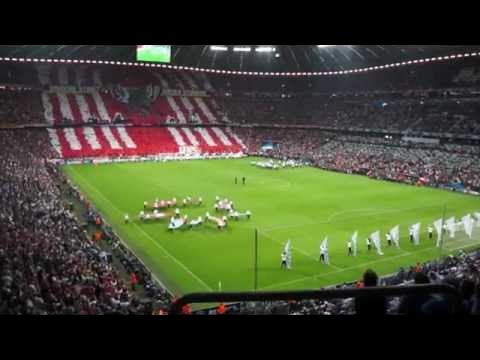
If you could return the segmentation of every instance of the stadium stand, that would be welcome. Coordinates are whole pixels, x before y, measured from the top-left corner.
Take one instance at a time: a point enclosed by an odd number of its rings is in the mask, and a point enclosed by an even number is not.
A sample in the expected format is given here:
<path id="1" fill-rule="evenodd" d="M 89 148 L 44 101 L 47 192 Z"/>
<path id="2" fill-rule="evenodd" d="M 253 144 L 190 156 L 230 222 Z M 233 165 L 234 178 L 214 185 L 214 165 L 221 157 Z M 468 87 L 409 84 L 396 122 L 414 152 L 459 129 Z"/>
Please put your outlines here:
<path id="1" fill-rule="evenodd" d="M 477 146 L 445 144 L 431 145 L 415 144 L 399 139 L 395 141 L 383 137 L 353 136 L 340 135 L 326 132 L 313 132 L 309 130 L 275 129 L 243 129 L 240 133 L 244 138 L 250 153 L 267 155 L 277 158 L 301 159 L 310 161 L 320 168 L 348 173 L 360 174 L 379 179 L 434 186 L 452 187 L 456 184 L 470 191 L 480 192 L 480 182 L 478 162 L 479 150 Z M 279 145 L 274 151 L 262 152 L 261 147 L 263 142 L 268 139 L 273 141 Z"/>
<path id="2" fill-rule="evenodd" d="M 36 131 L 2 130 L 0 140 L 0 185 L 1 189 L 0 236 L 0 267 L 1 281 L 0 314 L 138 314 L 151 313 L 150 309 L 129 292 L 126 282 L 119 278 L 118 272 L 114 269 L 105 252 L 94 241 L 89 240 L 71 212 L 65 208 L 61 185 L 59 181 L 62 177 L 56 168 L 45 161 L 53 155 L 44 131 Z M 134 263 L 127 258 L 128 253 L 124 252 L 124 263 L 134 267 Z M 156 297 L 165 297 L 165 293 L 160 290 Z M 152 288 L 152 283 L 144 280 L 146 287 Z"/>
<path id="3" fill-rule="evenodd" d="M 96 66 L 67 66 L 15 64 L 1 64 L 0 81 L 5 85 L 0 91 L 0 227 L 0 314 L 148 314 L 168 311 L 174 300 L 105 222 L 99 213 L 49 160 L 62 160 L 185 155 L 190 148 L 200 155 L 250 154 L 273 158 L 306 160 L 319 168 L 411 184 L 441 187 L 473 193 L 480 193 L 479 100 L 478 71 L 467 64 L 433 64 L 424 72 L 417 68 L 371 74 L 372 81 L 366 82 L 359 78 L 350 82 L 271 78 L 253 82 L 247 77 L 230 77 L 185 71 L 115 68 Z M 451 298 L 439 295 L 386 298 L 384 311 L 389 314 L 448 313 L 480 314 L 479 251 L 468 254 L 462 252 L 405 270 L 373 282 L 371 286 L 400 286 L 425 283 L 451 285 L 462 297 L 461 309 L 453 310 Z M 234 304 L 222 309 L 225 314 L 317 314 L 328 315 L 361 313 L 357 300 L 350 299 L 260 302 Z M 99 226 L 109 251 L 89 237 L 77 218 L 65 205 L 65 192 L 87 209 L 82 219 L 92 226 Z M 148 301 L 144 302 L 129 286 L 109 257 L 113 253 L 125 273 L 138 275 Z M 336 288 L 361 288 L 366 285 L 363 279 L 354 284 L 343 284 Z M 262 150 L 265 141 L 275 143 L 274 150 Z M 198 314 L 218 313 L 215 309 L 192 312 Z M 43 127 L 36 129 L 28 127 L 39 124 Z"/>

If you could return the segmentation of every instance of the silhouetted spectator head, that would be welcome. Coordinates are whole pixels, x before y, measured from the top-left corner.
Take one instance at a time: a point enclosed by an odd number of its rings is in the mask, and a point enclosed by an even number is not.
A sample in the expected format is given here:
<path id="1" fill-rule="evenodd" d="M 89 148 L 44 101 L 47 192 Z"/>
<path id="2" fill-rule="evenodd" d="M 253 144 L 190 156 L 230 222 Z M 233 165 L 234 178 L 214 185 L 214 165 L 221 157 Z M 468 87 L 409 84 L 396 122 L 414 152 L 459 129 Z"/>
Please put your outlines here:
<path id="1" fill-rule="evenodd" d="M 430 280 L 426 274 L 422 272 L 419 272 L 415 274 L 414 279 L 415 284 L 419 285 L 422 284 L 429 284 L 430 282 Z"/>
<path id="2" fill-rule="evenodd" d="M 373 270 L 369 269 L 364 273 L 363 278 L 363 282 L 365 287 L 370 287 L 377 286 L 378 284 L 378 276 Z"/>

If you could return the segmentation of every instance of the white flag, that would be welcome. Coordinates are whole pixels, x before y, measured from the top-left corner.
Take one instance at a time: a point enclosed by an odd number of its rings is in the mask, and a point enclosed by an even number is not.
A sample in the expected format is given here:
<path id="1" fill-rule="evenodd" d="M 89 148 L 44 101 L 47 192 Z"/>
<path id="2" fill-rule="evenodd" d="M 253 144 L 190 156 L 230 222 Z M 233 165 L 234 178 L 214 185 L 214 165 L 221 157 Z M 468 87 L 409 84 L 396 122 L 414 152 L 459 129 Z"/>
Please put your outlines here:
<path id="1" fill-rule="evenodd" d="M 356 231 L 352 236 L 351 242 L 352 240 L 353 255 L 356 256 L 357 256 L 357 243 L 358 231 Z"/>
<path id="2" fill-rule="evenodd" d="M 381 250 L 380 235 L 380 231 L 378 231 L 376 232 L 371 234 L 370 237 L 379 255 L 383 255 L 383 253 Z"/>
<path id="3" fill-rule="evenodd" d="M 329 264 L 328 246 L 328 237 L 326 237 L 323 241 L 320 246 L 320 252 L 321 256 L 323 253 L 324 257 L 324 260 L 326 264 Z"/>
<path id="4" fill-rule="evenodd" d="M 417 223 L 413 225 L 412 224 L 413 238 L 413 243 L 418 246 L 420 243 L 420 231 L 421 223 Z"/>
<path id="5" fill-rule="evenodd" d="M 450 217 L 446 222 L 446 227 L 450 234 L 450 238 L 454 238 L 455 236 L 455 229 L 456 231 L 455 224 L 455 217 Z"/>
<path id="6" fill-rule="evenodd" d="M 288 240 L 285 246 L 284 250 L 287 255 L 290 254 L 291 250 L 291 240 Z"/>
<path id="7" fill-rule="evenodd" d="M 473 228 L 473 220 L 470 214 L 468 214 L 462 218 L 462 222 L 464 226 L 465 232 L 469 237 L 470 239 L 472 238 Z"/>
<path id="8" fill-rule="evenodd" d="M 397 248 L 399 248 L 399 244 L 400 236 L 399 231 L 399 227 L 398 225 L 396 226 L 390 230 L 390 235 L 393 242 Z"/>
<path id="9" fill-rule="evenodd" d="M 443 229 L 443 219 L 437 219 L 433 224 L 435 229 L 437 233 L 437 241 L 436 246 L 439 247 L 441 246 L 442 233 Z"/>

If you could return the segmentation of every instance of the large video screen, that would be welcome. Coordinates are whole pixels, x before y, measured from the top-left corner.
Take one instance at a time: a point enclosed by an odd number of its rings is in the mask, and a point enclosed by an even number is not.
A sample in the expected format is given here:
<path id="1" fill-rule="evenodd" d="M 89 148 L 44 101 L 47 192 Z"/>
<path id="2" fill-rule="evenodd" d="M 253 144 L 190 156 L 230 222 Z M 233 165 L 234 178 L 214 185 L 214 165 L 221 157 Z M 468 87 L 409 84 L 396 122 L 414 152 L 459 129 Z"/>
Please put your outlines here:
<path id="1" fill-rule="evenodd" d="M 171 59 L 171 45 L 137 45 L 137 61 L 157 62 L 166 63 L 170 63 Z"/>

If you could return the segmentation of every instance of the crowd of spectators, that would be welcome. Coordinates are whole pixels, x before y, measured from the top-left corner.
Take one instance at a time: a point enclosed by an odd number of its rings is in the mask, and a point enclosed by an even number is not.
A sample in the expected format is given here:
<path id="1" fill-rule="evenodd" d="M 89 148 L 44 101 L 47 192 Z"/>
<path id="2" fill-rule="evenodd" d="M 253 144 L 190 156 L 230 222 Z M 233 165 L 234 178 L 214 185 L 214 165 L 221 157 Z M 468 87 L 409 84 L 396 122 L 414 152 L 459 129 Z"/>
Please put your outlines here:
<path id="1" fill-rule="evenodd" d="M 348 173 L 354 173 L 366 175 L 372 178 L 439 187 L 451 187 L 453 183 L 469 191 L 480 192 L 480 148 L 473 146 L 446 144 L 429 145 L 419 144 L 413 145 L 398 139 L 375 137 L 338 135 L 334 133 L 311 130 L 290 129 L 240 128 L 236 131 L 241 133 L 250 153 L 257 154 L 262 152 L 262 143 L 271 141 L 274 145 L 274 150 L 269 150 L 264 154 L 277 158 L 287 158 L 308 160 L 320 168 Z"/>
<path id="2" fill-rule="evenodd" d="M 371 296 L 346 299 L 296 301 L 256 302 L 244 303 L 233 306 L 228 309 L 228 314 L 285 315 L 391 315 L 399 314 L 410 315 L 452 314 L 454 313 L 480 315 L 480 250 L 469 254 L 461 251 L 456 255 L 451 255 L 439 260 L 413 266 L 407 270 L 400 268 L 396 274 L 380 279 L 373 270 L 367 270 L 362 278 L 355 283 L 339 285 L 334 288 L 357 288 L 383 286 L 401 286 L 425 284 L 439 284 L 453 286 L 460 294 L 460 304 L 456 304 L 454 299 L 449 294 L 411 295 L 396 297 Z"/>
<path id="3" fill-rule="evenodd" d="M 111 250 L 111 255 L 100 247 L 95 238 L 89 238 L 65 201 L 65 191 L 86 205 L 85 221 L 97 225 L 101 216 L 73 185 L 63 177 L 57 167 L 45 160 L 55 157 L 45 130 L 0 130 L 0 314 L 152 314 L 152 304 L 141 300 L 132 294 L 137 282 L 143 286 L 147 297 L 163 310 L 167 310 L 171 300 L 169 294 L 158 286 L 142 263 L 125 247 L 112 229 L 101 221 L 102 238 Z M 333 130 L 355 128 L 394 131 L 448 132 L 466 134 L 480 134 L 480 103 L 471 92 L 461 95 L 405 93 L 394 95 L 290 97 L 281 89 L 284 96 L 275 99 L 238 97 L 218 98 L 219 106 L 232 122 L 246 124 L 298 124 L 319 125 L 332 131 L 291 128 L 240 128 L 236 130 L 252 154 L 259 154 L 265 141 L 274 143 L 274 150 L 264 153 L 271 157 L 308 160 L 320 168 L 350 173 L 359 173 L 373 178 L 434 186 L 449 186 L 453 183 L 460 184 L 467 190 L 480 192 L 480 148 L 471 146 L 446 144 L 407 144 L 399 138 L 341 135 Z M 353 286 L 400 285 L 414 283 L 447 283 L 458 288 L 463 297 L 462 312 L 480 314 L 478 271 L 480 264 L 480 252 L 463 254 L 397 272 L 395 276 L 379 280 L 371 270 L 358 283 L 338 287 Z M 372 308 L 352 299 L 344 300 L 236 304 L 226 309 L 229 314 L 339 314 L 383 312 L 390 313 L 427 313 L 452 311 L 448 299 L 433 296 L 422 298 L 385 299 Z M 6 91 L 0 91 L 0 125 L 40 123 L 43 117 L 40 95 L 33 91 Z M 112 254 L 119 259 L 123 267 L 136 281 L 124 281 L 112 261 Z"/>
<path id="4" fill-rule="evenodd" d="M 10 125 L 39 124 L 45 122 L 41 103 L 40 102 L 40 95 L 37 91 L 23 90 L 0 90 L 0 125 Z"/>
<path id="5" fill-rule="evenodd" d="M 240 124 L 272 124 L 295 125 L 314 125 L 328 129 L 356 129 L 414 133 L 425 132 L 467 134 L 480 134 L 480 124 L 478 120 L 480 113 L 480 102 L 478 98 L 462 98 L 452 97 L 429 98 L 416 93 L 401 99 L 392 99 L 387 95 L 377 95 L 373 97 L 347 97 L 341 96 L 289 98 L 257 99 L 242 97 L 232 97 L 219 100 L 227 111 L 232 122 Z"/>
<path id="6" fill-rule="evenodd" d="M 62 177 L 58 169 L 45 161 L 53 155 L 45 130 L 34 131 L 2 130 L 0 135 L 0 314 L 142 314 L 150 310 L 147 306 L 139 301 L 128 289 L 128 283 L 122 280 L 106 254 L 95 242 L 87 238 L 85 231 L 78 223 L 70 209 L 65 205 L 61 185 L 58 180 Z"/>

